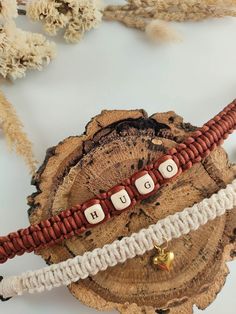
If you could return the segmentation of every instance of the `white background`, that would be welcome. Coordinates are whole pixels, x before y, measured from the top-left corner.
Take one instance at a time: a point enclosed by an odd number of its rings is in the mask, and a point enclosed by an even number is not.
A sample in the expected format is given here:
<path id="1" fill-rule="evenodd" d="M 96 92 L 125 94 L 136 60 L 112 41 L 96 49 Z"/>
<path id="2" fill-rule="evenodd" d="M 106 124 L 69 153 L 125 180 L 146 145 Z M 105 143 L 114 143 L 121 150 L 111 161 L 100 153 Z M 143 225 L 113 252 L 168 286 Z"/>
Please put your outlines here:
<path id="1" fill-rule="evenodd" d="M 236 20 L 229 18 L 225 19 L 175 25 L 184 38 L 183 43 L 167 45 L 154 45 L 148 42 L 143 33 L 128 29 L 116 23 L 105 23 L 98 29 L 89 33 L 79 45 L 66 45 L 62 40 L 58 40 L 58 55 L 56 60 L 43 71 L 28 73 L 26 78 L 15 82 L 5 84 L 1 87 L 15 107 L 25 126 L 26 131 L 34 144 L 34 150 L 39 163 L 43 161 L 46 149 L 68 136 L 83 133 L 86 122 L 103 109 L 120 109 L 143 108 L 150 114 L 163 111 L 174 110 L 192 124 L 201 125 L 236 97 Z M 3 235 L 28 225 L 26 197 L 35 190 L 30 185 L 30 176 L 27 168 L 21 158 L 8 151 L 3 137 L 0 136 L 0 234 Z M 18 297 L 6 303 L 0 304 L 0 313 L 39 314 L 63 314 L 70 313 L 91 314 L 97 312 L 80 304 L 64 287 L 38 295 Z M 235 294 L 236 278 L 236 262 L 229 264 L 230 272 L 226 284 L 216 301 L 204 312 L 210 314 L 235 314 L 236 302 Z M 0 273 L 5 276 L 16 274 L 29 269 L 35 269 L 46 265 L 40 257 L 29 254 L 22 257 L 18 257 L 1 266 Z M 235 134 L 224 144 L 232 161 L 236 161 Z M 27 24 L 22 17 L 18 24 L 31 30 L 41 30 L 36 24 Z M 195 314 L 202 311 L 195 310 Z"/>

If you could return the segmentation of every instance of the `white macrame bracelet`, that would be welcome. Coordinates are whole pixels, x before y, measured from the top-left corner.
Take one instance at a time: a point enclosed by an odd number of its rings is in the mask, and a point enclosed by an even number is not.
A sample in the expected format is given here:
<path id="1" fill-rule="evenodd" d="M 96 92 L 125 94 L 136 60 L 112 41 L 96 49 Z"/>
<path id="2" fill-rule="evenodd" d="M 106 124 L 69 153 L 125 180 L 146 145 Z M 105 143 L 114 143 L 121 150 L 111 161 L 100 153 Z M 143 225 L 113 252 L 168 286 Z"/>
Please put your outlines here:
<path id="1" fill-rule="evenodd" d="M 91 275 L 94 275 L 101 271 L 135 257 L 153 249 L 155 244 L 161 245 L 167 240 L 179 237 L 188 233 L 192 230 L 196 230 L 201 226 L 230 210 L 236 206 L 236 179 L 231 184 L 217 193 L 195 205 L 173 215 L 167 217 L 150 226 L 146 229 L 142 229 L 138 233 L 134 233 L 130 236 L 106 245 L 102 248 L 97 248 L 92 251 L 86 252 L 81 256 L 78 256 L 63 262 L 56 264 L 34 271 L 29 271 L 17 276 L 12 276 L 4 278 L 0 283 L 0 294 L 5 298 L 23 294 L 25 292 L 33 293 L 40 292 L 64 285 L 68 285 L 81 279 L 84 279 Z"/>

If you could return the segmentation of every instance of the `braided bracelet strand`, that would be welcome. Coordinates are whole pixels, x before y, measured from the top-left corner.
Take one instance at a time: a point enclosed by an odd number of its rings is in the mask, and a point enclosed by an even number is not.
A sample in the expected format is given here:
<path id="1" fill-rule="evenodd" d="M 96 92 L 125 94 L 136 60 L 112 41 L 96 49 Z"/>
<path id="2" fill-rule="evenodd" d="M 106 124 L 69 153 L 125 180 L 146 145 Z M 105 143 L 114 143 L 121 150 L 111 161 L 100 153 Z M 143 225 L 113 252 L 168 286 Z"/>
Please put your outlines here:
<path id="1" fill-rule="evenodd" d="M 205 199 L 189 208 L 186 208 L 181 212 L 176 213 L 158 221 L 157 223 L 139 231 L 138 233 L 134 233 L 130 236 L 106 245 L 102 248 L 97 248 L 92 251 L 85 252 L 83 255 L 75 257 L 66 261 L 56 264 L 34 271 L 29 271 L 17 276 L 6 277 L 0 283 L 0 296 L 7 298 L 27 292 L 31 293 L 40 292 L 64 285 L 68 285 L 81 279 L 84 279 L 92 275 L 96 275 L 99 271 L 103 271 L 120 263 L 124 263 L 127 259 L 131 259 L 137 256 L 142 255 L 154 248 L 154 245 L 162 245 L 166 240 L 170 241 L 171 239 L 178 238 L 192 231 L 197 230 L 200 226 L 204 225 L 209 221 L 213 220 L 217 217 L 222 216 L 228 210 L 232 210 L 236 205 L 236 179 L 224 189 L 222 189 L 217 193 L 212 195 L 209 199 Z"/>
<path id="2" fill-rule="evenodd" d="M 24 229 L 21 229 L 6 236 L 0 237 L 0 263 L 6 262 L 9 258 L 46 247 L 53 245 L 71 237 L 99 224 L 129 208 L 135 205 L 137 201 L 147 198 L 156 192 L 160 187 L 191 167 L 196 163 L 207 157 L 217 146 L 221 145 L 226 138 L 236 129 L 236 99 L 232 102 L 226 108 L 196 131 L 182 143 L 171 149 L 166 154 L 153 163 L 148 165 L 141 170 L 133 174 L 130 178 L 125 180 L 108 191 L 84 203 L 65 210 L 58 214 L 48 219 Z"/>

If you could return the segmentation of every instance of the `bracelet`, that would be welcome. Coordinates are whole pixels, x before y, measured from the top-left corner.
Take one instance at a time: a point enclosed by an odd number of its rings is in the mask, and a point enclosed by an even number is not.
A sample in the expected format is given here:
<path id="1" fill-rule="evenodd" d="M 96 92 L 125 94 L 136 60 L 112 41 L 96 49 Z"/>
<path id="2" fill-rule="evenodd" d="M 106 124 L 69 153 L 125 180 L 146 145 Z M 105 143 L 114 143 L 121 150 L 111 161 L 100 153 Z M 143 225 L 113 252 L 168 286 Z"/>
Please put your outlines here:
<path id="1" fill-rule="evenodd" d="M 133 174 L 130 178 L 125 180 L 108 191 L 80 205 L 76 205 L 71 208 L 67 209 L 48 219 L 24 229 L 21 229 L 6 236 L 0 237 L 0 263 L 6 262 L 9 258 L 29 252 L 35 251 L 42 248 L 51 246 L 75 235 L 81 234 L 88 229 L 106 221 L 112 217 L 133 206 L 139 201 L 147 198 L 153 194 L 165 184 L 174 179 L 184 171 L 191 168 L 195 164 L 205 158 L 231 134 L 236 128 L 236 100 L 232 101 L 226 108 L 196 131 L 189 137 L 175 147 L 168 150 L 167 154 L 164 155 L 155 162 L 146 166 L 140 171 Z"/>
<path id="2" fill-rule="evenodd" d="M 155 224 L 149 226 L 149 227 L 122 239 L 106 245 L 102 248 L 97 248 L 92 251 L 85 252 L 84 254 L 50 266 L 34 271 L 29 271 L 17 276 L 12 276 L 4 278 L 0 283 L 0 296 L 6 300 L 12 296 L 21 295 L 26 292 L 33 293 L 40 292 L 64 285 L 69 285 L 69 284 L 96 274 L 100 271 L 104 271 L 109 267 L 113 267 L 119 263 L 123 263 L 127 260 L 144 254 L 153 249 L 155 245 L 162 245 L 166 240 L 170 241 L 171 239 L 178 238 L 192 231 L 197 230 L 200 226 L 204 225 L 209 221 L 223 215 L 228 210 L 232 210 L 236 205 L 236 178 L 232 183 L 209 198 L 179 212 L 160 220 Z"/>

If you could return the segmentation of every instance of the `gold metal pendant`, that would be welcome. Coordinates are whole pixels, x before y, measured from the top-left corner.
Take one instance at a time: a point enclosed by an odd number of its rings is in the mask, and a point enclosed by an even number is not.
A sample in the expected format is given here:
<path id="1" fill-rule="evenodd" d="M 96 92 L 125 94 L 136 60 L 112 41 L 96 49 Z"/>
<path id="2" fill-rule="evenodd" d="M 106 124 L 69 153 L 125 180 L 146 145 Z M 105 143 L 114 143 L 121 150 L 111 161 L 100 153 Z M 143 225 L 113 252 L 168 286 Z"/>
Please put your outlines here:
<path id="1" fill-rule="evenodd" d="M 169 271 L 172 269 L 173 262 L 175 257 L 173 252 L 171 251 L 166 251 L 168 247 L 162 248 L 156 245 L 155 246 L 155 247 L 157 251 L 157 253 L 152 259 L 153 264 L 157 266 L 160 270 Z"/>

